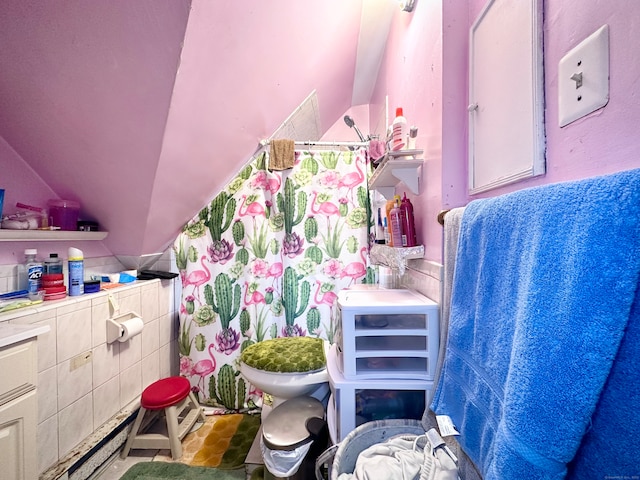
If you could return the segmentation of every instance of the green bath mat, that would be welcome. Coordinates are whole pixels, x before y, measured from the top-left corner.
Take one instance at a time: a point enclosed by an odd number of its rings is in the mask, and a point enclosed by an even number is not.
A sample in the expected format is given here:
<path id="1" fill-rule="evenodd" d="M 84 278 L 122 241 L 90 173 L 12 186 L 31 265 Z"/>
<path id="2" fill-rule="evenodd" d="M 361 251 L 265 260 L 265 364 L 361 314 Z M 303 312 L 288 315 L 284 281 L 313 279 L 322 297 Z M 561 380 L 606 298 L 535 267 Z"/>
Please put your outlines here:
<path id="1" fill-rule="evenodd" d="M 244 480 L 246 477 L 245 468 L 240 468 L 233 470 L 223 470 L 207 467 L 194 467 L 179 463 L 155 462 L 141 462 L 134 465 L 121 477 L 121 480 Z"/>

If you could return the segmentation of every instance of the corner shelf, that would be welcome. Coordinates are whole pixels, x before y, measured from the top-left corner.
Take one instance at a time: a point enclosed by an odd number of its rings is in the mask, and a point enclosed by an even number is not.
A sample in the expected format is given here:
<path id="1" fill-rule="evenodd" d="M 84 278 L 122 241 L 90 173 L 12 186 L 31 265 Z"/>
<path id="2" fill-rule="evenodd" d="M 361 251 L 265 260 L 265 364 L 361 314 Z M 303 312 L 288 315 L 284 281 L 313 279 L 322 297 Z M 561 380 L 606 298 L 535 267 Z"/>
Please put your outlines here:
<path id="1" fill-rule="evenodd" d="M 371 189 L 377 190 L 387 199 L 393 198 L 396 185 L 401 181 L 405 183 L 411 192 L 416 195 L 420 195 L 420 170 L 423 164 L 424 160 L 416 157 L 422 154 L 424 150 L 402 150 L 396 151 L 388 152 L 375 170 L 370 179 L 369 185 Z"/>
<path id="2" fill-rule="evenodd" d="M 107 237 L 108 232 L 102 231 L 95 232 L 77 231 L 43 230 L 20 230 L 0 229 L 0 242 L 23 241 L 82 241 L 80 240 L 97 241 L 102 240 Z"/>

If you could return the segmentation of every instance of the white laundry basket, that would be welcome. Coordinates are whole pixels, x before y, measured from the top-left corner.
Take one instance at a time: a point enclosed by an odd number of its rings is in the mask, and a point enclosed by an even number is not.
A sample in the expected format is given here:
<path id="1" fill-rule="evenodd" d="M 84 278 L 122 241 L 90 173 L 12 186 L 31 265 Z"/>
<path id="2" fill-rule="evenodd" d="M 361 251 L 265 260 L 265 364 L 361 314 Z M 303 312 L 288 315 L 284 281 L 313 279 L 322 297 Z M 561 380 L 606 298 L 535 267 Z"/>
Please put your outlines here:
<path id="1" fill-rule="evenodd" d="M 367 448 L 375 444 L 383 442 L 392 437 L 399 435 L 422 435 L 426 432 L 420 420 L 398 419 L 396 420 L 380 420 L 368 422 L 356 428 L 347 435 L 339 444 L 334 446 L 335 454 L 329 468 L 330 480 L 337 480 L 338 476 L 343 473 L 353 473 L 357 458 L 360 453 Z M 316 467 L 316 475 L 318 478 L 318 464 Z"/>

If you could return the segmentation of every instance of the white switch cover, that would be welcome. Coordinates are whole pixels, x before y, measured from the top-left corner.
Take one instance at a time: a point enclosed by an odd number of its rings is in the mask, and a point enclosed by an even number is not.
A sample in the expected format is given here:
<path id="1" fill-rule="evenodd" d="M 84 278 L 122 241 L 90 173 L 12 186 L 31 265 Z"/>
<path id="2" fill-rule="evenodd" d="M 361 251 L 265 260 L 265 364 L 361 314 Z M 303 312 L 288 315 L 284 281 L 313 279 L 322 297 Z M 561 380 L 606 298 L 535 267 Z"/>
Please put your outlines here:
<path id="1" fill-rule="evenodd" d="M 562 127 L 606 105 L 609 99 L 609 25 L 604 25 L 565 55 L 559 62 L 558 84 L 559 92 L 559 125 Z"/>

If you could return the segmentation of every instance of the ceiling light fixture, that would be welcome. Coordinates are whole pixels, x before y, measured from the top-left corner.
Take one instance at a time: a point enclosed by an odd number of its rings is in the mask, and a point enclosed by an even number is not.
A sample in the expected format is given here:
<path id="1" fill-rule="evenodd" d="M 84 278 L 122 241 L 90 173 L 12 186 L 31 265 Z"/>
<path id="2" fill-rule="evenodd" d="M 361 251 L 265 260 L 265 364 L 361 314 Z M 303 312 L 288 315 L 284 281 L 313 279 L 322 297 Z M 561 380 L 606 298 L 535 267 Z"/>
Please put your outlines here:
<path id="1" fill-rule="evenodd" d="M 398 0 L 399 5 L 402 11 L 408 12 L 412 12 L 414 8 L 416 0 Z"/>

